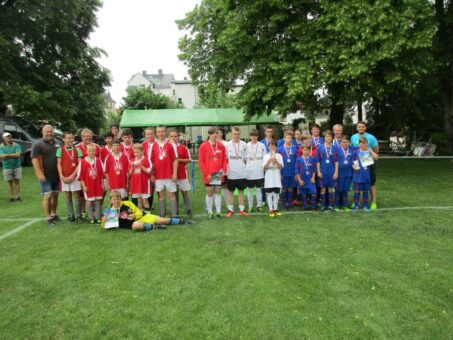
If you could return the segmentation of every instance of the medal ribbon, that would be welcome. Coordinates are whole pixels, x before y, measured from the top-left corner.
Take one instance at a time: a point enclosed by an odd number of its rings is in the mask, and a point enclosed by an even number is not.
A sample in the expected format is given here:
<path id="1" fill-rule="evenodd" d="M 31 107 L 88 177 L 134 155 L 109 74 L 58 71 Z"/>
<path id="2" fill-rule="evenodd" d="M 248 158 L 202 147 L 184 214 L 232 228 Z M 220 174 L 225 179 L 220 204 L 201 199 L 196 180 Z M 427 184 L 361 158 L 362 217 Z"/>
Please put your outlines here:
<path id="1" fill-rule="evenodd" d="M 71 150 L 71 154 L 65 146 L 64 149 L 70 158 L 72 162 L 73 161 L 74 163 L 74 146 Z"/>

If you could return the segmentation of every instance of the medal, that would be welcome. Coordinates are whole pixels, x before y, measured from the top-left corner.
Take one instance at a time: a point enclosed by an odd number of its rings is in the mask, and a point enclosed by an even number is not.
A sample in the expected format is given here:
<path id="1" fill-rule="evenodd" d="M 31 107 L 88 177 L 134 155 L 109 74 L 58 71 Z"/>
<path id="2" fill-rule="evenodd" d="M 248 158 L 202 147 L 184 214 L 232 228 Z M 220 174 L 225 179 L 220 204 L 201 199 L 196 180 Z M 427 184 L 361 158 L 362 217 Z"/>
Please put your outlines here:
<path id="1" fill-rule="evenodd" d="M 252 154 L 251 160 L 257 160 L 258 142 L 257 144 L 256 142 L 256 149 L 254 152 L 253 148 L 253 144 L 251 143 L 250 142 L 250 146 Z"/>
<path id="2" fill-rule="evenodd" d="M 315 146 L 318 146 L 319 142 L 319 136 L 318 138 L 312 137 L 312 142 L 314 142 Z"/>
<path id="3" fill-rule="evenodd" d="M 121 154 L 120 154 L 118 158 L 112 153 L 112 155 L 114 160 L 116 172 L 117 175 L 121 174 L 120 173 L 120 171 L 122 167 L 121 166 L 120 160 Z"/>
<path id="4" fill-rule="evenodd" d="M 232 140 L 232 146 L 233 144 L 234 151 L 236 155 L 236 156 L 233 158 L 237 160 L 241 159 L 241 156 L 239 155 L 240 147 L 240 143 L 238 143 L 238 147 L 236 151 L 236 147 L 235 144 Z"/>
<path id="5" fill-rule="evenodd" d="M 96 159 L 95 158 L 91 164 L 91 162 L 88 158 L 87 161 L 90 166 L 90 175 L 92 179 L 95 179 L 97 175 L 96 163 Z"/>
<path id="6" fill-rule="evenodd" d="M 159 160 L 163 160 L 164 157 L 161 155 L 159 156 Z"/>
<path id="7" fill-rule="evenodd" d="M 166 155 L 164 148 L 166 143 L 165 141 L 164 143 L 161 147 L 160 143 L 158 143 L 159 151 L 159 160 L 163 160 Z"/>
<path id="8" fill-rule="evenodd" d="M 216 155 L 219 151 L 217 149 L 217 143 L 215 143 L 215 150 L 213 146 L 210 142 L 208 142 L 211 148 L 213 155 L 213 160 L 216 161 L 217 161 L 217 159 Z"/>
<path id="9" fill-rule="evenodd" d="M 347 165 L 348 163 L 347 159 L 346 161 L 345 159 L 344 164 Z"/>
<path id="10" fill-rule="evenodd" d="M 287 161 L 289 163 L 291 163 L 291 159 L 288 158 Z"/>
<path id="11" fill-rule="evenodd" d="M 74 162 L 70 164 L 74 167 L 76 166 L 76 163 L 75 164 Z"/>
<path id="12" fill-rule="evenodd" d="M 309 175 L 311 173 L 308 171 L 306 171 L 306 175 Z"/>
<path id="13" fill-rule="evenodd" d="M 328 158 L 326 161 L 326 164 L 330 164 L 330 160 Z"/>
<path id="14" fill-rule="evenodd" d="M 74 155 L 74 148 L 71 148 L 71 152 L 70 153 L 66 147 L 64 147 L 64 149 L 71 160 L 72 161 L 71 166 L 74 167 L 76 166 L 76 164 L 74 160 L 75 156 Z"/>
<path id="15" fill-rule="evenodd" d="M 129 150 L 132 148 L 132 145 L 131 145 L 127 147 L 126 146 L 124 143 L 122 143 L 124 152 L 129 162 L 130 162 L 130 154 Z"/>
<path id="16" fill-rule="evenodd" d="M 306 169 L 306 175 L 309 175 L 310 174 L 309 169 L 309 165 L 306 160 L 305 157 L 302 156 L 303 161 Z"/>
<path id="17" fill-rule="evenodd" d="M 346 152 L 344 148 L 341 148 L 345 158 L 344 164 L 346 165 L 348 164 L 348 160 L 347 160 L 349 153 L 349 149 L 346 149 Z"/>
<path id="18" fill-rule="evenodd" d="M 285 150 L 287 157 L 287 162 L 290 163 L 291 161 L 290 157 L 291 155 L 291 147 L 288 149 L 285 145 Z"/>
<path id="19" fill-rule="evenodd" d="M 213 157 L 213 160 L 216 161 L 217 161 L 217 157 Z"/>
<path id="20" fill-rule="evenodd" d="M 120 175 L 120 171 L 116 171 L 116 174 L 119 175 Z"/>
<path id="21" fill-rule="evenodd" d="M 332 150 L 332 147 L 328 148 L 326 145 L 325 150 L 326 148 L 326 153 L 327 157 L 326 164 L 330 164 L 330 158 Z"/>

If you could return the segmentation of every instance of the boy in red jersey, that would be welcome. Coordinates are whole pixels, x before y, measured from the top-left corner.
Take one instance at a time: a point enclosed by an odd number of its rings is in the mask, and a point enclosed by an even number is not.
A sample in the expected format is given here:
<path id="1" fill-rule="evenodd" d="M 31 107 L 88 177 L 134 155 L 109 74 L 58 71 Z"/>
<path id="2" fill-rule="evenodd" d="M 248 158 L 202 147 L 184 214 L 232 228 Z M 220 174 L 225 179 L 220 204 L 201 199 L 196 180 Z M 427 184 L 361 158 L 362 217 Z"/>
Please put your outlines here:
<path id="1" fill-rule="evenodd" d="M 126 157 L 129 163 L 134 157 L 133 146 L 132 131 L 128 128 L 126 128 L 122 130 L 121 135 L 122 142 L 120 148 L 121 146 L 121 151 Z"/>
<path id="2" fill-rule="evenodd" d="M 155 179 L 156 186 L 155 190 L 158 192 L 159 200 L 159 209 L 161 218 L 166 216 L 165 190 L 169 193 L 170 199 L 171 217 L 177 216 L 177 208 L 175 192 L 176 192 L 177 171 L 178 165 L 178 161 L 176 157 L 175 151 L 171 143 L 166 138 L 166 130 L 165 126 L 158 126 L 156 130 L 157 136 L 157 140 L 152 149 L 151 156 L 151 162 L 153 166 L 153 175 Z"/>
<path id="3" fill-rule="evenodd" d="M 155 130 L 151 127 L 147 127 L 144 131 L 145 141 L 142 143 L 143 151 L 144 156 L 150 160 L 151 163 L 151 155 L 153 147 L 156 141 L 154 131 Z M 155 183 L 153 177 L 151 177 L 150 195 L 148 199 L 150 209 L 152 209 L 154 194 Z"/>
<path id="4" fill-rule="evenodd" d="M 169 138 L 175 149 L 178 160 L 177 183 L 176 181 L 177 186 L 176 199 L 178 207 L 179 209 L 179 189 L 182 193 L 184 203 L 186 210 L 186 215 L 191 218 L 192 215 L 192 211 L 190 199 L 189 194 L 191 187 L 188 179 L 186 165 L 191 162 L 191 157 L 189 151 L 186 146 L 178 142 L 179 137 L 177 132 L 173 129 L 169 134 Z"/>
<path id="5" fill-rule="evenodd" d="M 203 181 L 206 187 L 206 205 L 209 219 L 214 218 L 212 210 L 214 201 L 216 208 L 216 216 L 220 218 L 221 216 L 221 197 L 220 193 L 223 183 L 224 183 L 227 170 L 227 165 L 226 150 L 223 144 L 217 140 L 216 128 L 211 126 L 208 130 L 208 140 L 202 143 L 199 150 L 199 163 L 200 169 L 203 175 Z M 216 180 L 212 178 L 212 174 L 219 173 L 221 172 L 220 180 Z"/>
<path id="6" fill-rule="evenodd" d="M 129 190 L 132 197 L 137 199 L 138 207 L 140 210 L 144 209 L 145 213 L 149 213 L 149 206 L 147 198 L 149 197 L 150 187 L 150 176 L 152 168 L 149 159 L 143 156 L 143 149 L 141 144 L 134 144 L 133 146 L 134 158 L 131 160 L 129 168 L 130 186 Z"/>
<path id="7" fill-rule="evenodd" d="M 82 209 L 80 197 L 82 188 L 80 183 L 77 178 L 77 172 L 79 164 L 82 158 L 81 150 L 73 147 L 74 137 L 72 133 L 68 132 L 64 132 L 62 136 L 64 145 L 57 149 L 56 155 L 57 159 L 57 167 L 60 178 L 62 191 L 65 192 L 66 198 L 66 204 L 68 215 L 68 221 L 72 222 L 76 220 L 81 220 Z M 74 213 L 73 199 L 75 202 L 75 211 Z"/>
<path id="8" fill-rule="evenodd" d="M 110 132 L 108 132 L 104 134 L 104 139 L 105 145 L 101 147 L 100 152 L 100 158 L 105 167 L 105 164 L 106 158 L 111 154 L 112 150 L 113 134 Z"/>
<path id="9" fill-rule="evenodd" d="M 114 140 L 112 143 L 112 152 L 106 159 L 104 164 L 104 168 L 107 180 L 108 186 L 106 189 L 112 191 L 118 191 L 120 194 L 122 199 L 128 199 L 128 177 L 127 173 L 129 165 L 128 161 L 125 155 L 122 154 L 120 148 L 120 140 Z"/>
<path id="10" fill-rule="evenodd" d="M 95 145 L 91 144 L 86 147 L 87 157 L 81 161 L 79 177 L 81 182 L 86 204 L 86 209 L 88 213 L 88 217 L 91 224 L 97 223 L 101 224 L 101 208 L 103 196 L 103 184 L 104 172 L 101 160 L 95 156 L 96 149 Z"/>

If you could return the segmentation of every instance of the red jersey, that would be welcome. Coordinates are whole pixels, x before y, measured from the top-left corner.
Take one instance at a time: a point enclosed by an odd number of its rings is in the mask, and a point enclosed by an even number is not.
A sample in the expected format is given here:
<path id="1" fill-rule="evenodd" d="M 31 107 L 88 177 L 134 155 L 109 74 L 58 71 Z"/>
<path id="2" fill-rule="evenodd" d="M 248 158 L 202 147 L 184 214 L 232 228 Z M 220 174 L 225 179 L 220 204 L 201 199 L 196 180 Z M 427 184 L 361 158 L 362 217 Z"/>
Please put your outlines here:
<path id="1" fill-rule="evenodd" d="M 151 165 L 147 157 L 142 157 L 139 161 L 145 168 L 149 170 L 149 172 L 143 171 L 140 166 L 137 166 L 134 164 L 136 160 L 135 158 L 130 161 L 130 167 L 134 170 L 130 176 L 130 190 L 129 190 L 131 194 L 149 194 L 151 188 L 150 183 Z"/>
<path id="2" fill-rule="evenodd" d="M 112 151 L 112 147 L 108 148 L 110 147 L 107 145 L 105 145 L 101 147 L 100 152 L 100 158 L 105 167 L 105 164 L 106 158 L 110 155 Z"/>
<path id="3" fill-rule="evenodd" d="M 222 169 L 224 174 L 228 173 L 227 172 L 227 163 L 226 150 L 223 144 L 217 141 L 215 145 L 213 145 L 208 141 L 206 141 L 201 144 L 199 151 L 199 164 L 201 171 L 203 175 L 203 180 L 205 184 L 209 184 L 207 177 L 214 172 L 218 172 Z"/>
<path id="4" fill-rule="evenodd" d="M 143 154 L 146 158 L 151 159 L 151 154 L 153 146 L 155 143 L 155 139 L 153 142 L 145 141 L 142 143 L 143 153 Z"/>
<path id="5" fill-rule="evenodd" d="M 81 142 L 76 145 L 76 148 L 80 149 L 82 153 L 82 158 L 84 159 L 87 155 L 86 146 Z M 99 157 L 100 151 L 100 147 L 99 145 L 95 143 L 91 143 L 91 144 L 95 145 L 95 157 Z"/>
<path id="6" fill-rule="evenodd" d="M 88 191 L 85 193 L 87 198 L 91 198 L 98 197 L 103 198 L 103 191 L 102 182 L 105 177 L 103 167 L 101 162 L 99 158 L 95 158 L 92 164 L 87 157 L 81 161 L 79 176 L 79 179 L 84 182 L 87 187 L 88 187 Z"/>
<path id="7" fill-rule="evenodd" d="M 133 145 L 132 143 L 128 146 L 127 146 L 122 142 L 121 141 L 120 148 L 121 152 L 124 154 L 128 161 L 129 163 L 134 157 L 133 149 Z"/>
<path id="8" fill-rule="evenodd" d="M 64 177 L 68 177 L 73 174 L 76 169 L 80 159 L 82 158 L 82 154 L 80 149 L 74 147 L 68 148 L 62 146 L 57 150 L 56 157 L 61 159 L 61 163 L 62 173 Z"/>
<path id="9" fill-rule="evenodd" d="M 105 161 L 104 165 L 105 173 L 108 174 L 108 182 L 110 190 L 123 189 L 127 189 L 127 176 L 129 164 L 126 157 L 122 154 L 119 154 L 119 156 L 115 156 L 112 152 L 112 154 L 108 155 Z"/>
<path id="10" fill-rule="evenodd" d="M 165 141 L 163 145 L 160 145 L 158 141 L 154 144 L 151 152 L 151 161 L 153 165 L 153 172 L 156 180 L 165 179 L 171 179 L 173 175 L 173 163 L 176 158 L 175 150 L 172 144 L 167 141 Z"/>
<path id="11" fill-rule="evenodd" d="M 176 147 L 176 154 L 178 159 L 191 159 L 190 153 L 188 149 L 185 145 L 179 143 L 175 145 Z M 187 173 L 187 171 L 186 167 L 187 163 L 178 163 L 177 178 L 178 179 L 186 179 L 188 178 Z"/>

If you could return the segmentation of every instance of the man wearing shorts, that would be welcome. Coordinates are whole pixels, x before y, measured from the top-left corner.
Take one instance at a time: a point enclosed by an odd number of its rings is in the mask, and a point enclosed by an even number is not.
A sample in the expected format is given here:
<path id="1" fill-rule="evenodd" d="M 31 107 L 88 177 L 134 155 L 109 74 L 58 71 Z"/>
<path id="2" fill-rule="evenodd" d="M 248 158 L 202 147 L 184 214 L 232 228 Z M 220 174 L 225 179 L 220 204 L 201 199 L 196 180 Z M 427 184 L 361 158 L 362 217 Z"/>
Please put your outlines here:
<path id="1" fill-rule="evenodd" d="M 367 128 L 367 124 L 363 121 L 359 121 L 357 125 L 357 132 L 359 133 L 354 134 L 351 138 L 351 145 L 354 151 L 359 148 L 359 141 L 361 137 L 365 137 L 368 141 L 368 146 L 371 150 L 377 154 L 379 154 L 379 148 L 378 141 L 375 136 L 366 132 Z M 376 161 L 374 164 L 368 167 L 370 170 L 371 195 L 372 201 L 370 206 L 370 210 L 377 210 L 377 199 L 376 176 Z"/>
<path id="2" fill-rule="evenodd" d="M 57 166 L 57 161 L 56 152 L 59 146 L 54 138 L 54 131 L 52 125 L 45 125 L 42 129 L 42 138 L 34 143 L 32 147 L 31 154 L 32 162 L 36 176 L 39 181 L 43 200 L 43 208 L 48 224 L 51 225 L 60 220 L 56 214 L 58 202 L 58 194 L 60 187 L 60 181 Z"/>
<path id="3" fill-rule="evenodd" d="M 3 139 L 3 143 L 0 146 L 0 158 L 3 164 L 3 173 L 4 179 L 8 184 L 8 188 L 10 196 L 9 202 L 21 201 L 20 194 L 20 179 L 22 174 L 22 170 L 20 157 L 22 152 L 20 145 L 12 141 L 12 137 L 10 133 L 6 132 L 2 135 Z"/>
<path id="4" fill-rule="evenodd" d="M 158 126 L 156 130 L 157 136 L 157 140 L 152 147 L 151 156 L 151 161 L 153 165 L 153 176 L 155 180 L 155 189 L 159 197 L 159 203 L 160 217 L 166 217 L 165 190 L 169 193 L 170 199 L 171 217 L 177 217 L 177 206 L 175 193 L 176 189 L 178 162 L 173 146 L 166 138 L 166 130 L 165 126 Z"/>
<path id="5" fill-rule="evenodd" d="M 244 141 L 240 140 L 240 128 L 236 126 L 232 128 L 232 139 L 226 144 L 226 151 L 228 160 L 227 181 L 227 186 L 229 193 L 228 211 L 225 217 L 229 218 L 233 216 L 234 212 L 234 192 L 237 188 L 238 192 L 239 213 L 243 216 L 250 216 L 250 214 L 245 211 L 244 198 L 244 193 L 243 191 L 247 185 L 246 175 L 247 175 L 246 163 L 247 159 L 247 145 Z"/>

